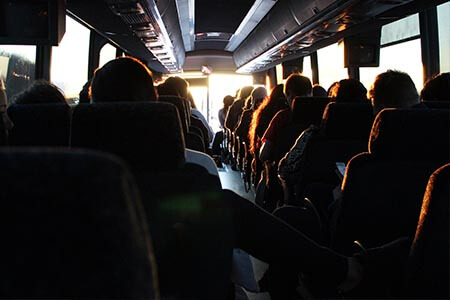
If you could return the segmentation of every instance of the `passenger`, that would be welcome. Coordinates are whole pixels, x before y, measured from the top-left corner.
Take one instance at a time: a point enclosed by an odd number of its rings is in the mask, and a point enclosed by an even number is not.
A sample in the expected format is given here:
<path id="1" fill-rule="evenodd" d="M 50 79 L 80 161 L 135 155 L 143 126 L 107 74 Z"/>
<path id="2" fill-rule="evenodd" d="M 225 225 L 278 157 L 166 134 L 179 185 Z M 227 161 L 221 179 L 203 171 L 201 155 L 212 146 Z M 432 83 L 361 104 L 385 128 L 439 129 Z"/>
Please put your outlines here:
<path id="1" fill-rule="evenodd" d="M 408 74 L 400 71 L 390 70 L 378 75 L 377 76 L 369 92 L 375 116 L 384 108 L 398 108 L 423 107 L 420 102 L 418 93 L 413 81 Z"/>
<path id="2" fill-rule="evenodd" d="M 335 81 L 337 82 L 333 82 L 330 86 L 327 91 L 327 96 L 331 98 L 336 92 L 335 93 L 336 86 L 337 86 L 339 82 Z"/>
<path id="3" fill-rule="evenodd" d="M 390 245 L 386 248 L 370 250 L 367 255 L 360 255 L 353 257 L 345 257 L 325 247 L 320 246 L 295 229 L 259 208 L 249 201 L 228 190 L 223 190 L 205 202 L 206 209 L 202 209 L 202 205 L 192 213 L 183 214 L 184 230 L 193 222 L 204 220 L 223 220 L 224 216 L 230 216 L 231 228 L 227 228 L 232 235 L 232 243 L 235 248 L 240 248 L 260 259 L 271 264 L 280 264 L 301 271 L 322 284 L 324 288 L 329 288 L 344 291 L 348 291 L 354 288 L 361 282 L 366 260 L 376 266 L 375 260 L 387 258 L 393 260 L 391 248 L 395 250 L 401 241 Z M 113 92 L 126 90 L 130 95 L 130 99 L 135 102 L 139 96 L 148 94 L 148 88 L 153 89 L 153 84 L 148 84 L 151 79 L 151 74 L 148 69 L 137 60 L 126 57 L 121 57 L 106 64 L 107 72 L 101 72 L 102 76 L 96 79 L 95 74 L 91 91 L 92 95 L 98 95 L 93 98 L 100 102 L 108 99 L 97 98 L 104 93 L 95 89 L 107 87 Z M 108 75 L 113 78 L 130 75 L 128 70 L 122 68 L 126 64 L 133 70 L 141 69 L 138 73 L 146 76 L 148 80 L 139 80 L 141 87 L 134 85 L 132 89 L 125 85 L 108 85 L 109 80 Z M 215 232 L 216 238 L 220 240 L 222 234 L 227 235 L 227 233 Z M 128 61 L 124 64 L 122 60 Z"/>
<path id="4" fill-rule="evenodd" d="M 91 84 L 91 79 L 84 84 L 84 85 L 82 89 L 79 93 L 79 103 L 90 103 L 91 101 L 89 93 L 89 88 Z"/>
<path id="5" fill-rule="evenodd" d="M 287 108 L 287 103 L 283 93 L 283 85 L 279 84 L 272 89 L 270 96 L 266 98 L 258 108 L 254 111 L 249 131 L 249 141 L 250 145 L 249 150 L 253 157 L 252 168 L 252 172 L 256 175 L 255 182 L 259 182 L 260 176 L 263 169 L 262 163 L 259 158 L 259 153 L 261 145 L 261 138 L 268 127 L 272 119 L 278 111 Z"/>
<path id="6" fill-rule="evenodd" d="M 334 84 L 333 88 L 330 91 L 331 95 L 330 96 L 332 102 L 341 103 L 367 103 L 368 99 L 367 98 L 367 91 L 360 81 L 353 79 L 344 79 Z"/>
<path id="7" fill-rule="evenodd" d="M 153 83 L 151 71 L 144 65 L 136 59 L 128 57 L 111 60 L 101 68 L 96 70 L 89 89 L 91 101 L 94 103 L 98 102 L 145 101 L 157 101 L 157 95 Z"/>
<path id="8" fill-rule="evenodd" d="M 249 99 L 250 103 L 250 107 L 242 112 L 240 119 L 237 126 L 236 125 L 235 133 L 238 137 L 248 145 L 249 145 L 249 137 L 248 139 L 250 125 L 253 112 L 255 111 L 267 96 L 267 90 L 263 87 L 258 87 L 253 90 L 250 98 Z"/>
<path id="9" fill-rule="evenodd" d="M 145 65 L 135 58 L 129 57 L 121 57 L 107 63 L 101 68 L 96 70 L 91 85 L 90 90 L 91 98 L 94 103 L 103 102 L 116 102 L 123 101 L 127 102 L 140 101 L 157 101 L 156 92 L 153 83 L 151 71 Z M 209 173 L 218 177 L 218 173 L 215 162 L 209 156 L 197 151 L 186 149 L 186 161 L 203 166 Z"/>
<path id="10" fill-rule="evenodd" d="M 442 73 L 434 77 L 426 82 L 420 94 L 420 99 L 423 101 L 450 101 L 450 72 Z"/>
<path id="11" fill-rule="evenodd" d="M 228 95 L 223 98 L 223 108 L 221 108 L 218 112 L 218 117 L 220 125 L 220 128 L 223 129 L 225 121 L 226 115 L 230 106 L 231 106 L 234 101 L 234 97 L 230 95 Z M 221 152 L 221 146 L 220 146 L 223 142 L 224 137 L 224 133 L 223 130 L 219 130 L 221 131 L 216 132 L 215 136 L 213 140 L 212 149 L 212 154 L 218 156 L 222 154 Z M 226 153 L 222 153 L 225 155 L 226 155 Z"/>
<path id="12" fill-rule="evenodd" d="M 318 84 L 314 84 L 312 90 L 312 96 L 315 97 L 327 97 L 327 92 L 323 87 Z"/>
<path id="13" fill-rule="evenodd" d="M 188 89 L 189 85 L 187 81 L 180 77 L 176 76 L 172 76 L 172 77 L 167 78 L 164 83 L 165 88 L 174 93 L 169 94 L 171 95 L 176 95 L 182 98 L 187 99 L 188 99 Z"/>
<path id="14" fill-rule="evenodd" d="M 234 97 L 230 95 L 228 95 L 223 98 L 223 107 L 219 110 L 218 115 L 219 122 L 220 124 L 220 128 L 224 128 L 225 120 L 229 107 L 233 104 L 234 100 Z"/>
<path id="15" fill-rule="evenodd" d="M 277 140 L 277 136 L 280 130 L 289 123 L 292 118 L 292 104 L 295 97 L 306 97 L 311 96 L 312 90 L 312 86 L 310 80 L 306 77 L 299 74 L 291 74 L 287 79 L 284 88 L 284 93 L 289 104 L 289 108 L 282 110 L 275 115 L 262 138 L 262 144 L 259 156 L 262 162 L 274 160 L 273 153 L 273 149 Z"/>
<path id="16" fill-rule="evenodd" d="M 191 93 L 189 92 L 188 91 L 187 99 L 190 105 L 190 109 L 191 115 L 199 119 L 207 130 L 208 134 L 208 139 L 209 143 L 208 144 L 212 142 L 214 135 L 214 134 L 206 119 L 202 113 L 197 109 L 195 102 Z"/>
<path id="17" fill-rule="evenodd" d="M 246 86 L 242 88 L 241 88 L 239 92 L 239 96 L 237 98 L 233 103 L 229 109 L 226 118 L 225 123 L 225 127 L 231 131 L 232 132 L 233 132 L 239 120 L 239 118 L 242 112 L 246 99 L 250 96 L 252 91 L 253 91 L 253 87 L 251 86 Z"/>
<path id="18" fill-rule="evenodd" d="M 25 90 L 13 97 L 12 102 L 15 104 L 41 104 L 54 103 L 67 104 L 66 100 L 63 93 L 59 88 L 52 84 L 46 81 L 42 80 L 37 80 L 29 87 Z"/>

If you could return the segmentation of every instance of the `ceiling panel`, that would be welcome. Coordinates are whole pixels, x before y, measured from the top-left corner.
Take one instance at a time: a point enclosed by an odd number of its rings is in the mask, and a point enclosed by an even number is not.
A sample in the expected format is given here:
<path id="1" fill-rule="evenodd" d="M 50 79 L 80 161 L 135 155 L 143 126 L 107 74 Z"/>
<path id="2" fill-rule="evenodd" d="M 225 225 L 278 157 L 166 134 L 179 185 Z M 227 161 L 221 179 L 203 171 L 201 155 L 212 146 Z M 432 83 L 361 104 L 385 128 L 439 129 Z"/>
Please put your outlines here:
<path id="1" fill-rule="evenodd" d="M 195 33 L 212 32 L 219 32 L 234 33 L 253 4 L 255 0 L 195 0 Z"/>

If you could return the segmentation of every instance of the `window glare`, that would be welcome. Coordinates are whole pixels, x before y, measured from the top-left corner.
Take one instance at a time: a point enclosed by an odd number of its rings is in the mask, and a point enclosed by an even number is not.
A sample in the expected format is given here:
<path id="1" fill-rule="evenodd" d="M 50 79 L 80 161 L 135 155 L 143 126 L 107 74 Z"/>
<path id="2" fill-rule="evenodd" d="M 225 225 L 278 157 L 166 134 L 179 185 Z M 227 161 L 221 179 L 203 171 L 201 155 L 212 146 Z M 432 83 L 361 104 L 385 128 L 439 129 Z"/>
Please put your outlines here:
<path id="1" fill-rule="evenodd" d="M 302 75 L 303 75 L 309 78 L 311 81 L 312 83 L 312 73 L 311 60 L 310 56 L 305 56 L 307 57 L 303 57 L 303 70 Z"/>
<path id="2" fill-rule="evenodd" d="M 439 42 L 440 60 L 440 72 L 450 72 L 450 1 L 437 7 L 438 19 Z"/>
<path id="3" fill-rule="evenodd" d="M 360 80 L 367 89 L 369 90 L 374 80 L 377 75 L 388 70 L 389 69 L 402 71 L 408 73 L 414 82 L 419 92 L 422 88 L 423 84 L 423 69 L 421 61 L 421 42 L 419 38 L 411 41 L 406 42 L 388 47 L 381 48 L 380 55 L 380 66 L 375 68 L 360 68 Z"/>
<path id="4" fill-rule="evenodd" d="M 0 78 L 5 82 L 7 98 L 11 100 L 13 96 L 27 88 L 34 80 L 35 72 L 36 46 L 12 45 L 0 45 Z"/>
<path id="5" fill-rule="evenodd" d="M 340 80 L 348 78 L 348 73 L 347 68 L 344 68 L 344 48 L 343 43 L 338 44 L 336 43 L 321 49 L 317 50 L 319 69 L 319 84 L 327 90 L 331 85 L 333 83 Z"/>
<path id="6" fill-rule="evenodd" d="M 387 44 L 393 42 L 406 39 L 420 34 L 419 21 L 419 14 L 415 14 L 383 26 L 381 34 L 381 45 Z"/>
<path id="7" fill-rule="evenodd" d="M 87 80 L 89 47 L 89 39 L 90 31 L 78 22 L 67 16 L 66 17 L 66 32 L 59 46 L 52 48 L 51 77 L 51 81 L 57 86 L 64 91 L 66 98 L 77 98 L 80 91 Z"/>
<path id="8" fill-rule="evenodd" d="M 108 43 L 101 48 L 100 53 L 99 68 L 101 67 L 108 62 L 115 59 L 116 57 L 116 48 L 110 44 Z"/>

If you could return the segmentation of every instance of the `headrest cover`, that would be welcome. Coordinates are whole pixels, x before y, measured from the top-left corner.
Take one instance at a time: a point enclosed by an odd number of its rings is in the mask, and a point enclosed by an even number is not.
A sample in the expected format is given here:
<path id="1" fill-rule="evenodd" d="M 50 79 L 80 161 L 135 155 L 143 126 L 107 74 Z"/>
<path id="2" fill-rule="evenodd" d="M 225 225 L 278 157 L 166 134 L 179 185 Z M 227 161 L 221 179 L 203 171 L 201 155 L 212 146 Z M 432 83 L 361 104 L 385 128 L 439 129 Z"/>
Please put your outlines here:
<path id="1" fill-rule="evenodd" d="M 323 134 L 329 138 L 344 139 L 355 139 L 368 141 L 369 138 L 373 120 L 373 111 L 371 106 L 369 103 L 365 104 L 353 103 L 329 103 L 325 109 L 322 119 L 321 128 Z"/>
<path id="2" fill-rule="evenodd" d="M 175 170 L 182 166 L 185 161 L 185 146 L 177 110 L 174 106 L 168 103 L 146 102 L 117 102 L 113 103 L 79 104 L 73 112 L 72 133 L 72 147 L 81 147 L 105 151 L 113 153 L 124 159 L 126 163 L 130 165 L 133 170 L 152 171 Z"/>
<path id="3" fill-rule="evenodd" d="M 326 97 L 296 97 L 293 101 L 292 105 L 293 115 L 293 122 L 303 122 L 307 119 L 309 124 L 319 124 L 324 110 L 330 99 Z"/>
<path id="4" fill-rule="evenodd" d="M 2 225 L 0 231 L 2 238 L 2 246 L 0 250 L 0 263 L 2 267 L 0 298 L 51 298 L 103 298 L 108 299 L 153 298 L 152 278 L 153 258 L 151 247 L 147 247 L 146 241 L 150 243 L 146 222 L 142 217 L 140 200 L 131 174 L 120 160 L 115 156 L 87 151 L 77 151 L 24 148 L 20 149 L 11 148 L 7 150 L 0 150 L 1 215 Z"/>
<path id="5" fill-rule="evenodd" d="M 377 115 L 373 125 L 369 142 L 369 152 L 378 158 L 387 159 L 411 160 L 420 161 L 449 161 L 450 125 L 450 110 L 420 109 L 385 109 Z"/>

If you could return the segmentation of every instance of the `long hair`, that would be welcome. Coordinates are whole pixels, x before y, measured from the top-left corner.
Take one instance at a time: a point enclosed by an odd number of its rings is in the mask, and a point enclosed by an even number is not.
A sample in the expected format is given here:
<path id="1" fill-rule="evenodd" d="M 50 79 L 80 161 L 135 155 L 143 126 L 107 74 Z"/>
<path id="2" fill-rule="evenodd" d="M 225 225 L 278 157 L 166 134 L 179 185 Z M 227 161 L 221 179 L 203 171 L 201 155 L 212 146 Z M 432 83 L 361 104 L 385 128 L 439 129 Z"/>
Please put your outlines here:
<path id="1" fill-rule="evenodd" d="M 254 154 L 256 150 L 260 147 L 260 141 L 259 139 L 267 128 L 271 120 L 276 113 L 280 110 L 287 107 L 286 101 L 284 98 L 283 89 L 283 85 L 279 84 L 272 89 L 270 96 L 265 98 L 264 100 L 259 106 L 253 113 L 248 135 L 250 142 L 250 146 L 249 150 L 251 154 Z"/>

